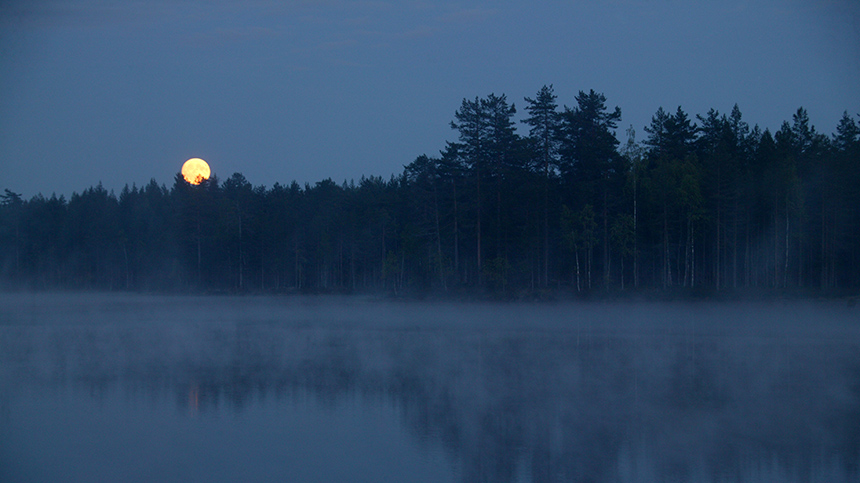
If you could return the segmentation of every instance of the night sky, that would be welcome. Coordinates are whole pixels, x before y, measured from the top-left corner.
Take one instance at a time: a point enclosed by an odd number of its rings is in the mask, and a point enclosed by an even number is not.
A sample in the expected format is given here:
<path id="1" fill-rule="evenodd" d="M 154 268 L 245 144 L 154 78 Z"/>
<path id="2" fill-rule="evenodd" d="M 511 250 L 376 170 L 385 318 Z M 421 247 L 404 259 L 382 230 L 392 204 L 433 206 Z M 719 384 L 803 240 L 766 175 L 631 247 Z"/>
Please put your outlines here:
<path id="1" fill-rule="evenodd" d="M 421 154 L 435 155 L 458 135 L 448 126 L 463 98 L 505 93 L 523 119 L 524 96 L 532 97 L 545 84 L 553 84 L 560 104 L 574 105 L 577 91 L 592 89 L 606 94 L 609 106 L 622 108 L 619 139 L 626 141 L 624 130 L 632 124 L 640 139 L 658 106 L 673 112 L 680 105 L 691 117 L 712 108 L 727 114 L 737 102 L 747 122 L 775 130 L 802 105 L 819 132 L 831 134 L 845 109 L 854 117 L 860 112 L 860 3 L 855 0 L 684 1 L 680 0 L 552 1 L 543 2 L 507 1 L 206 1 L 8 0 L 0 3 L 0 185 L 29 198 L 38 193 L 70 196 L 100 182 L 118 193 L 125 184 L 145 185 L 151 178 L 169 186 L 186 158 L 203 157 L 222 180 L 240 171 L 254 186 L 314 182 L 330 177 L 338 183 L 366 175 L 392 176 Z"/>

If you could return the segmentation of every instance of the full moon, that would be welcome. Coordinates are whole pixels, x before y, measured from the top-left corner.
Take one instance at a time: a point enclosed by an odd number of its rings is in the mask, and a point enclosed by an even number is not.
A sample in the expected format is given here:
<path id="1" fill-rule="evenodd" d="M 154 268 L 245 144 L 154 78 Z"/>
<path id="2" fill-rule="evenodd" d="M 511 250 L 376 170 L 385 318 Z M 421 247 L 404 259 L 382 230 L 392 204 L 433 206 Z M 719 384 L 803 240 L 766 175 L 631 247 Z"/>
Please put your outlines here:
<path id="1" fill-rule="evenodd" d="M 184 179 L 190 184 L 197 185 L 210 177 L 210 167 L 203 159 L 197 158 L 190 158 L 182 165 L 181 173 Z"/>

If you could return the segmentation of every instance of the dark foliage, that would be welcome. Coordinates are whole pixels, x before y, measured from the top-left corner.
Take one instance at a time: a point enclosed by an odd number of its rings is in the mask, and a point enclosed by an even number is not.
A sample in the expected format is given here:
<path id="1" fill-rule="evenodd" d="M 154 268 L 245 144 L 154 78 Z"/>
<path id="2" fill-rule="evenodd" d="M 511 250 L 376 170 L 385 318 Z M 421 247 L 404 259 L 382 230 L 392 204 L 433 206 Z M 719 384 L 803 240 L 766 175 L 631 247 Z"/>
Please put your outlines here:
<path id="1" fill-rule="evenodd" d="M 773 289 L 844 293 L 860 289 L 860 132 L 856 119 L 845 113 L 832 137 L 817 133 L 802 107 L 775 134 L 746 124 L 737 105 L 728 116 L 712 110 L 694 121 L 679 107 L 673 115 L 658 109 L 641 144 L 635 141 L 632 126 L 623 147 L 614 133 L 621 120 L 620 108 L 608 109 L 604 94 L 580 91 L 574 107 L 559 108 L 552 87 L 544 86 L 525 106 L 528 136 L 517 134 L 514 107 L 503 94 L 463 101 L 450 126 L 459 134 L 437 157 L 421 155 L 390 179 L 367 177 L 355 182 L 252 186 L 240 173 L 190 186 L 178 173 L 171 188 L 153 181 L 143 187 L 126 186 L 118 196 L 98 185 L 68 198 L 38 195 L 27 201 L 8 188 L 0 197 L 0 281 L 7 287 L 131 290 L 277 291 L 490 294 L 507 297 L 539 297 L 550 293 L 650 289 L 705 291 Z"/>

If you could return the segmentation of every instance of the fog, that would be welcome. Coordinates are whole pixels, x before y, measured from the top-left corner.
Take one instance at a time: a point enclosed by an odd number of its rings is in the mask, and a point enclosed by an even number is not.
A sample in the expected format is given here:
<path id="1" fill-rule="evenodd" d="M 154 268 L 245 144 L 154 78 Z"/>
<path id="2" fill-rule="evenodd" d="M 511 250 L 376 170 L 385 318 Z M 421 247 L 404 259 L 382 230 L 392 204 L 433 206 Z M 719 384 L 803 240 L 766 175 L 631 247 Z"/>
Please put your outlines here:
<path id="1" fill-rule="evenodd" d="M 837 302 L 673 303 L 598 303 L 510 304 L 397 302 L 355 297 L 215 297 L 70 294 L 2 294 L 0 308 L 0 481 L 175 481 L 191 479 L 213 481 L 538 481 L 856 481 L 860 475 L 860 310 Z"/>

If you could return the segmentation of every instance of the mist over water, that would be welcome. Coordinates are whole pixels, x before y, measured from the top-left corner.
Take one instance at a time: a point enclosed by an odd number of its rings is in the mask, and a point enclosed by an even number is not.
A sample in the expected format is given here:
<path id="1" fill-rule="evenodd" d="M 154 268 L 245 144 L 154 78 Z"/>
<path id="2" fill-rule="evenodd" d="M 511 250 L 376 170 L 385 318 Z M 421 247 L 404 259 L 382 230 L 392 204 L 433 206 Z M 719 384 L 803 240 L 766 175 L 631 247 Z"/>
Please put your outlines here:
<path id="1" fill-rule="evenodd" d="M 514 481 L 856 481 L 860 475 L 860 310 L 831 302 L 563 304 L 508 304 L 389 302 L 358 298 L 314 297 L 212 297 L 72 294 L 4 294 L 0 296 L 0 468 L 1 481 Z"/>

